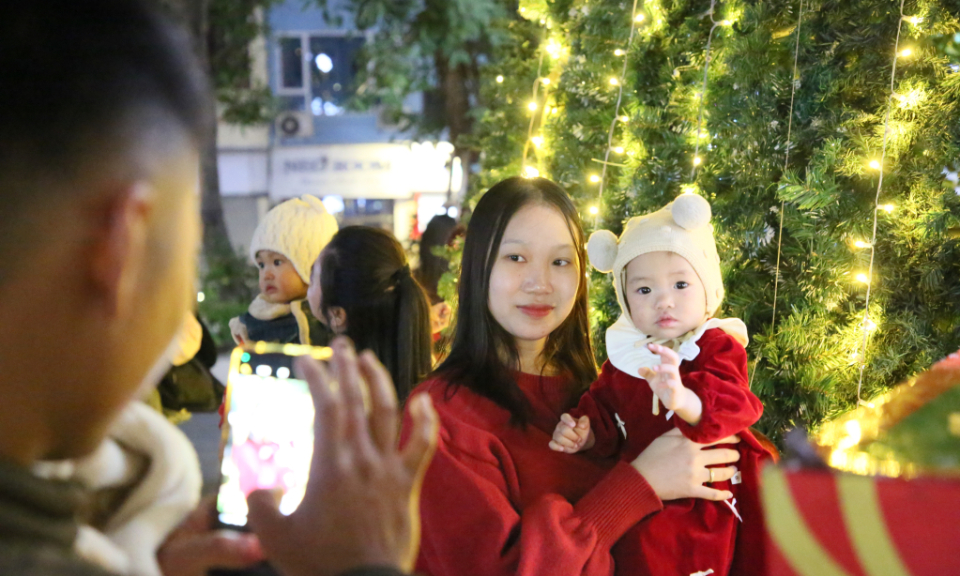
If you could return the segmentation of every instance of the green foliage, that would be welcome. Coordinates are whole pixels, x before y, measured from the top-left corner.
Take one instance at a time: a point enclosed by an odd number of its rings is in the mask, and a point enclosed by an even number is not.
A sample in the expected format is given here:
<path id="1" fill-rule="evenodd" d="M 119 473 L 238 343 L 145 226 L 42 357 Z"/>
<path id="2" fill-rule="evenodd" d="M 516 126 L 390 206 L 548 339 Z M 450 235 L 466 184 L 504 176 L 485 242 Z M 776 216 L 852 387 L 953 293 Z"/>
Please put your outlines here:
<path id="1" fill-rule="evenodd" d="M 270 88 L 253 81 L 251 75 L 250 44 L 267 31 L 257 12 L 264 12 L 281 0 L 209 0 L 208 14 L 209 24 L 207 39 L 211 76 L 218 102 L 222 105 L 221 116 L 225 122 L 240 125 L 249 125 L 267 122 L 274 116 L 276 107 Z"/>
<path id="2" fill-rule="evenodd" d="M 516 23 L 516 0 L 346 0 L 336 3 L 337 12 L 332 11 L 329 0 L 312 0 L 327 10 L 329 21 L 342 20 L 344 14 L 350 14 L 359 30 L 371 30 L 372 38 L 364 47 L 360 56 L 357 95 L 350 105 L 363 109 L 378 105 L 385 119 L 405 129 L 412 129 L 418 137 L 438 137 L 446 128 L 452 132 L 454 141 L 461 134 L 469 134 L 472 121 L 484 104 L 480 90 L 486 79 L 484 73 L 490 62 L 498 61 L 498 48 L 511 40 L 510 27 Z M 422 113 L 414 113 L 404 104 L 408 95 L 425 92 L 430 103 Z"/>
<path id="3" fill-rule="evenodd" d="M 210 330 L 218 346 L 223 347 L 231 346 L 233 342 L 229 326 L 229 320 L 244 313 L 259 291 L 257 270 L 246 258 L 236 253 L 225 240 L 213 249 L 205 251 L 201 275 L 201 289 L 205 298 L 198 305 L 199 313 Z"/>
<path id="4" fill-rule="evenodd" d="M 473 207 L 479 199 L 478 193 L 505 178 L 520 173 L 523 168 L 521 164 L 531 115 L 526 105 L 531 101 L 533 85 L 539 71 L 542 77 L 550 76 L 552 64 L 547 58 L 542 63 L 539 58 L 542 33 L 537 24 L 522 19 L 509 22 L 504 30 L 513 41 L 498 50 L 494 63 L 484 69 L 480 92 L 482 105 L 475 108 L 472 113 L 477 120 L 473 134 L 463 139 L 463 145 L 480 151 L 480 159 L 483 169 L 473 181 L 468 206 Z"/>
<path id="5" fill-rule="evenodd" d="M 260 15 L 280 0 L 209 0 L 207 40 L 210 73 L 220 108 L 220 117 L 224 122 L 244 126 L 269 122 L 275 114 L 274 98 L 268 86 L 262 85 L 252 79 L 250 44 L 267 31 Z M 204 261 L 200 271 L 201 287 L 205 299 L 197 306 L 219 347 L 233 345 L 228 323 L 230 319 L 244 312 L 258 292 L 256 271 L 245 259 L 234 251 L 225 237 L 213 239 L 204 249 Z"/>
<path id="6" fill-rule="evenodd" d="M 789 426 L 813 426 L 856 405 L 866 288 L 854 278 L 868 269 L 871 250 L 855 248 L 855 240 L 870 241 L 880 175 L 868 163 L 881 158 L 895 42 L 900 21 L 897 3 L 884 0 L 810 0 L 804 5 L 797 78 L 793 77 L 798 0 L 718 2 L 716 20 L 731 19 L 735 23 L 714 29 L 702 129 L 697 134 L 698 94 L 702 88 L 705 47 L 711 27 L 706 0 L 648 0 L 641 5 L 646 18 L 626 56 L 615 56 L 614 49 L 628 50 L 631 2 L 623 0 L 538 1 L 521 4 L 547 13 L 550 29 L 542 32 L 569 45 L 569 56 L 555 76 L 548 104 L 560 113 L 545 115 L 540 131 L 546 147 L 535 159 L 542 173 L 563 185 L 582 209 L 588 227 L 603 227 L 619 234 L 626 218 L 659 209 L 692 183 L 711 202 L 728 295 L 720 314 L 744 319 L 753 338 L 748 348 L 753 387 L 766 406 L 759 428 L 777 439 Z M 960 197 L 943 175 L 960 161 L 960 75 L 950 65 L 960 6 L 956 0 L 906 0 L 905 14 L 923 17 L 922 23 L 902 22 L 900 48 L 911 47 L 914 55 L 898 60 L 879 203 L 895 205 L 893 212 L 879 211 L 870 306 L 875 329 L 868 331 L 862 397 L 867 400 L 960 347 L 960 220 Z M 523 45 L 532 34 L 515 34 L 514 59 L 491 67 L 483 88 L 503 104 L 480 115 L 476 143 L 484 152 L 483 170 L 487 184 L 517 173 L 529 117 L 525 107 L 536 71 L 535 44 Z M 594 271 L 591 276 L 595 341 L 602 357 L 602 333 L 620 314 L 609 278 Z M 624 57 L 628 59 L 624 98 L 612 146 L 623 146 L 625 154 L 611 154 L 602 198 L 588 176 L 599 173 L 614 113 L 616 90 L 607 79 L 619 75 Z M 771 334 L 778 253 L 780 269 L 775 328 Z M 691 181 L 696 139 L 704 161 Z M 592 205 L 601 209 L 596 224 L 586 209 Z M 792 87 L 796 87 L 792 117 L 788 117 Z M 783 217 L 782 245 L 778 248 L 779 221 Z"/>
<path id="7" fill-rule="evenodd" d="M 960 62 L 960 32 L 956 32 L 952 34 L 936 34 L 931 36 L 928 43 L 933 46 L 948 57 L 954 62 Z"/>

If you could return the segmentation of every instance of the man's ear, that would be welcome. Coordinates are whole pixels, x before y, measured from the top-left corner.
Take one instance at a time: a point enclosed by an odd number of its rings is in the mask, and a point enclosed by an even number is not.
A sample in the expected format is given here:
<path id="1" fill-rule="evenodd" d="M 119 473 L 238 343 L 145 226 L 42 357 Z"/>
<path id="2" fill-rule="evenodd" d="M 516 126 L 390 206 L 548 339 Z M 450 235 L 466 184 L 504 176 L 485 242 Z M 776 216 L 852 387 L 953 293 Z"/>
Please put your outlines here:
<path id="1" fill-rule="evenodd" d="M 331 330 L 338 334 L 344 333 L 347 327 L 347 315 L 343 307 L 335 306 L 330 306 L 328 309 L 328 317 Z"/>
<path id="2" fill-rule="evenodd" d="M 137 281 L 143 270 L 146 261 L 147 239 L 150 218 L 155 206 L 155 193 L 151 185 L 137 181 L 104 201 L 97 206 L 90 272 L 93 287 L 106 315 L 113 317 L 120 316 L 127 313 L 136 300 Z"/>

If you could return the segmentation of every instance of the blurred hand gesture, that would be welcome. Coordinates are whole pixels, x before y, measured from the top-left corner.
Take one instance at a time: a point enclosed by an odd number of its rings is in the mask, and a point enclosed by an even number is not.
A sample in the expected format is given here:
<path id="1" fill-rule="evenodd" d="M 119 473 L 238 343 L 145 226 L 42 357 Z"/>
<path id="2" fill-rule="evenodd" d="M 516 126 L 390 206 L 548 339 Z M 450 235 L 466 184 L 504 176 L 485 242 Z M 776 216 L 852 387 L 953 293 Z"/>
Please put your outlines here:
<path id="1" fill-rule="evenodd" d="M 249 526 L 259 538 L 266 557 L 286 576 L 330 576 L 360 566 L 389 566 L 410 572 L 419 550 L 419 495 L 423 477 L 437 443 L 438 418 L 427 395 L 418 395 L 409 400 L 413 426 L 411 437 L 403 451 L 397 449 L 398 405 L 390 375 L 371 352 L 364 352 L 358 359 L 350 340 L 340 337 L 331 344 L 335 352 L 328 368 L 309 358 L 299 358 L 295 367 L 310 386 L 316 410 L 314 451 L 308 483 L 300 507 L 288 517 L 279 513 L 273 495 L 262 490 L 249 496 Z M 364 408 L 362 382 L 366 382 L 370 403 L 369 416 Z"/>

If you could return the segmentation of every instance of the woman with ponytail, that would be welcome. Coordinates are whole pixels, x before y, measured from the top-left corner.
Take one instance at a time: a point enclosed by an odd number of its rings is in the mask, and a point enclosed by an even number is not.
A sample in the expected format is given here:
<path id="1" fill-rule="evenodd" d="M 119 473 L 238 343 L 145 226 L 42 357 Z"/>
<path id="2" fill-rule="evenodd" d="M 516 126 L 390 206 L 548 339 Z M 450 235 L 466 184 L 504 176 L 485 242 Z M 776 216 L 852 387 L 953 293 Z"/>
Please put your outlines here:
<path id="1" fill-rule="evenodd" d="M 338 334 L 346 335 L 353 340 L 358 350 L 371 349 L 392 375 L 400 403 L 404 401 L 411 391 L 431 370 L 431 337 L 430 308 L 424 291 L 412 275 L 401 245 L 391 234 L 381 229 L 352 225 L 342 229 L 332 238 L 313 265 L 307 299 L 314 315 Z"/>

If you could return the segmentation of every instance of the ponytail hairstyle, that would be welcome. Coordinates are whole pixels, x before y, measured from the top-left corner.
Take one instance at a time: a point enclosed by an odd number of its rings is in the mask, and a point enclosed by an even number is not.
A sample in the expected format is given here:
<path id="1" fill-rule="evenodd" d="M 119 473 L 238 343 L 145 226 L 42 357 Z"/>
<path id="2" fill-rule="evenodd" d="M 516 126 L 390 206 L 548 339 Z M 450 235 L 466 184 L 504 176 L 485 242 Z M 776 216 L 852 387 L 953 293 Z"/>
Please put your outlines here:
<path id="1" fill-rule="evenodd" d="M 358 349 L 372 350 L 391 374 L 399 400 L 402 404 L 414 387 L 431 371 L 431 325 L 426 295 L 412 275 L 401 245 L 391 234 L 381 229 L 361 226 L 349 226 L 340 230 L 325 247 L 318 261 L 321 293 L 319 311 L 331 326 L 331 307 L 342 307 L 346 316 L 346 328 L 342 333 L 351 338 Z"/>
<path id="2" fill-rule="evenodd" d="M 513 424 L 524 425 L 529 421 L 530 413 L 527 400 L 517 384 L 514 372 L 519 368 L 519 355 L 514 338 L 496 321 L 489 309 L 490 277 L 505 229 L 515 214 L 527 205 L 541 205 L 556 209 L 564 219 L 574 243 L 580 270 L 586 271 L 586 260 L 584 234 L 578 212 L 566 192 L 554 182 L 544 178 L 513 177 L 502 181 L 490 188 L 479 200 L 466 231 L 458 285 L 459 299 L 450 353 L 434 373 L 448 380 L 451 392 L 461 385 L 493 401 L 510 412 Z M 572 405 L 598 376 L 589 334 L 588 311 L 589 307 L 586 275 L 581 273 L 574 306 L 569 316 L 548 337 L 541 355 L 545 367 L 550 366 L 569 378 L 568 400 Z"/>

